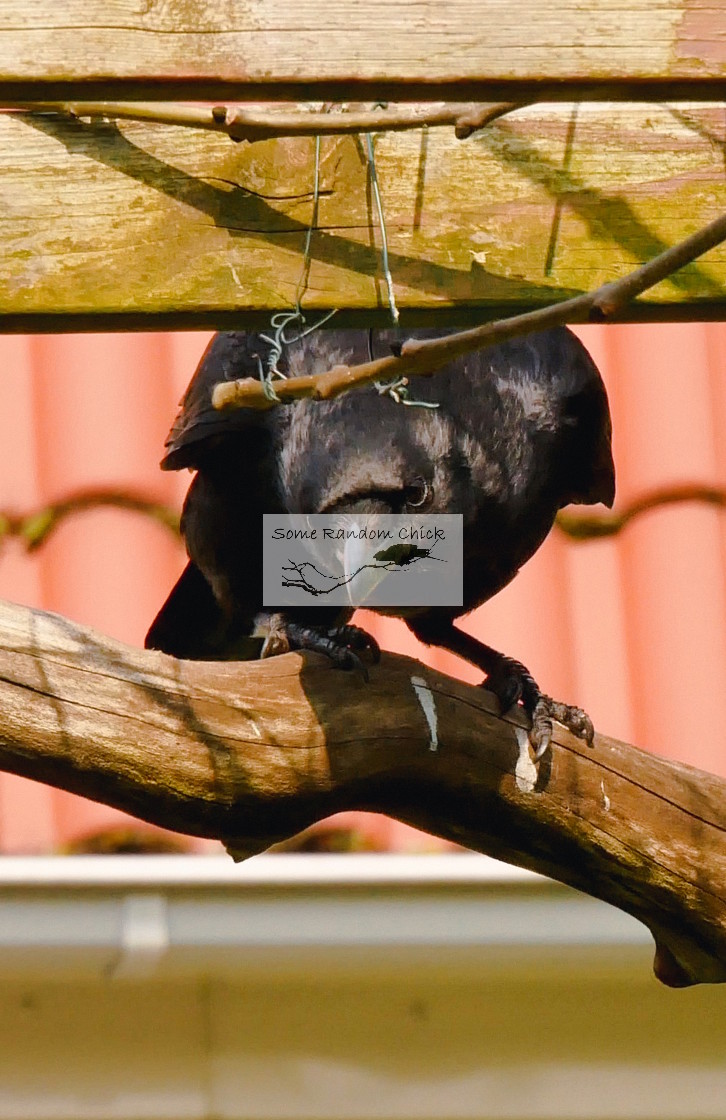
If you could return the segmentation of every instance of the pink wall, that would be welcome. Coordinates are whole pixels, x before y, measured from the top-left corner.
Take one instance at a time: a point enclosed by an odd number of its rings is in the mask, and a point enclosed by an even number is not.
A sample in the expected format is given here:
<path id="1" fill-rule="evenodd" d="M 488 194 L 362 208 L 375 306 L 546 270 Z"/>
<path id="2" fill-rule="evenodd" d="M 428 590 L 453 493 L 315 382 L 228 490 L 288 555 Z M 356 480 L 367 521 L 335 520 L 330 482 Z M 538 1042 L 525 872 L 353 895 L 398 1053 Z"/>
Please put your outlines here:
<path id="1" fill-rule="evenodd" d="M 574 544 L 555 531 L 510 588 L 466 620 L 468 629 L 525 662 L 547 692 L 587 708 L 599 729 L 663 755 L 726 774 L 726 741 L 712 712 L 726 691 L 726 515 L 710 505 L 666 506 L 641 515 L 616 538 Z M 189 477 L 163 474 L 156 468 L 170 421 L 209 334 L 0 337 L 3 401 L 0 411 L 0 510 L 25 512 L 77 489 L 104 485 L 136 490 L 179 506 Z M 726 487 L 726 325 L 588 327 L 578 330 L 606 377 L 613 415 L 618 486 L 616 508 L 649 490 L 671 483 L 693 482 Z M 28 556 L 16 541 L 3 541 L 0 556 L 0 597 L 55 610 L 130 643 L 138 643 L 184 561 L 183 551 L 166 530 L 138 515 L 113 510 L 89 512 L 67 521 L 40 551 Z M 0 777 L 0 850 L 48 851 L 93 831 L 125 825 L 123 814 L 8 775 Z M 387 648 L 418 653 L 437 667 L 475 681 L 478 675 L 449 655 L 422 651 L 395 620 L 374 620 L 377 634 Z M 393 847 L 430 846 L 404 827 L 377 820 L 376 840 Z"/>

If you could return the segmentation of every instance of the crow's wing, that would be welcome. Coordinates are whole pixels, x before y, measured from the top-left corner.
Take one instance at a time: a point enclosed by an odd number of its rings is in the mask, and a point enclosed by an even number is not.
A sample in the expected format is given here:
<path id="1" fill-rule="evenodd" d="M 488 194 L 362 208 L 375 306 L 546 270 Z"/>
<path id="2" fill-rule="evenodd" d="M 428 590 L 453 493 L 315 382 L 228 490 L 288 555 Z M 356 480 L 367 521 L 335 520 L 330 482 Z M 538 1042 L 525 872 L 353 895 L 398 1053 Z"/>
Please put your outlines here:
<path id="1" fill-rule="evenodd" d="M 175 419 L 165 444 L 167 451 L 160 465 L 164 471 L 198 467 L 208 451 L 212 450 L 230 434 L 259 431 L 265 427 L 266 413 L 244 409 L 225 411 L 215 410 L 212 404 L 212 391 L 217 383 L 259 374 L 259 360 L 264 360 L 267 348 L 258 335 L 244 332 L 221 332 L 213 337 L 203 355 L 180 405 L 180 411 Z"/>
<path id="2" fill-rule="evenodd" d="M 189 562 L 150 627 L 145 639 L 145 648 L 156 649 L 181 658 L 203 658 L 205 648 L 214 644 L 212 639 L 221 619 L 221 613 L 208 583 L 197 567 Z"/>
<path id="3" fill-rule="evenodd" d="M 257 556 L 261 545 L 261 512 L 272 512 L 275 507 L 275 473 L 271 455 L 271 434 L 267 413 L 242 409 L 223 413 L 212 408 L 212 388 L 221 381 L 258 374 L 256 353 L 266 354 L 259 336 L 238 332 L 215 334 L 196 369 L 166 442 L 167 451 L 161 465 L 164 470 L 195 469 L 199 471 L 185 500 L 182 528 L 191 560 L 160 610 L 146 635 L 145 646 L 186 658 L 245 656 L 237 640 L 245 635 L 230 631 L 230 610 L 223 608 L 213 590 L 216 576 L 241 562 L 233 553 L 247 547 Z M 257 589 L 255 584 L 249 588 L 249 617 L 253 617 L 260 604 L 256 602 Z"/>

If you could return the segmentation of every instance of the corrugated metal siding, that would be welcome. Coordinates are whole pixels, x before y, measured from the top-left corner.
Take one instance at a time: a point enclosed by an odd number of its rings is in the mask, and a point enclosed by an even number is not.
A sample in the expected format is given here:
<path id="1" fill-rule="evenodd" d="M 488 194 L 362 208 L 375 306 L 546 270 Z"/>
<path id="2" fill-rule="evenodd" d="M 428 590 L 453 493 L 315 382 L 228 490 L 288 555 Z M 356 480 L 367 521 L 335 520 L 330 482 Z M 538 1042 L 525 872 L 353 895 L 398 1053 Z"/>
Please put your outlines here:
<path id="1" fill-rule="evenodd" d="M 587 708 L 599 729 L 651 750 L 726 774 L 726 743 L 712 712 L 726 686 L 726 515 L 711 505 L 669 505 L 642 514 L 616 537 L 575 544 L 556 531 L 508 589 L 467 619 L 467 629 L 525 662 L 546 691 Z M 109 486 L 137 490 L 168 503 L 180 504 L 189 476 L 164 475 L 156 468 L 171 417 L 209 336 L 205 334 L 0 337 L 0 368 L 4 372 L 0 432 L 0 510 L 26 512 L 83 487 Z M 619 506 L 666 484 L 692 482 L 726 487 L 726 325 L 585 327 L 578 331 L 605 375 L 613 413 Z M 164 528 L 136 514 L 101 509 L 68 519 L 39 551 L 28 556 L 16 540 L 5 540 L 0 557 L 0 596 L 58 611 L 125 641 L 137 644 L 184 562 L 183 550 Z M 0 777 L 0 848 L 7 851 L 46 850 L 128 819 L 110 809 L 9 776 Z M 475 682 L 479 674 L 447 654 L 423 650 L 398 621 L 374 619 L 372 627 L 386 647 L 418 655 L 436 667 Z M 378 842 L 402 848 L 415 843 L 411 830 L 378 821 Z"/>

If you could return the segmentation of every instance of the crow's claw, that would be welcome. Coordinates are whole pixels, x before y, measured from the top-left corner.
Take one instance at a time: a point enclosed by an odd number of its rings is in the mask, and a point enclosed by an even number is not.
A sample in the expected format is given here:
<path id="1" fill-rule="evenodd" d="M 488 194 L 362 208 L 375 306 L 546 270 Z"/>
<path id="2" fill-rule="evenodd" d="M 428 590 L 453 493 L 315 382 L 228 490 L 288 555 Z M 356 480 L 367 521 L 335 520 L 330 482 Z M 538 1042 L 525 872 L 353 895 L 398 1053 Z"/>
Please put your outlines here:
<path id="1" fill-rule="evenodd" d="M 530 716 L 541 694 L 536 683 L 527 669 L 522 663 L 502 655 L 499 663 L 486 677 L 482 686 L 496 696 L 500 705 L 500 712 L 505 715 L 519 700 Z"/>
<path id="2" fill-rule="evenodd" d="M 546 699 L 549 706 L 552 718 L 567 728 L 573 735 L 584 740 L 588 746 L 592 746 L 594 741 L 594 727 L 590 718 L 583 709 L 564 704 L 547 697 Z"/>
<path id="3" fill-rule="evenodd" d="M 580 708 L 570 706 L 554 700 L 541 693 L 531 714 L 532 725 L 529 734 L 536 761 L 545 754 L 550 744 L 554 720 L 566 727 L 573 735 L 585 740 L 588 746 L 592 746 L 594 738 L 594 727 L 588 715 Z"/>
<path id="4" fill-rule="evenodd" d="M 529 736 L 536 760 L 540 759 L 550 747 L 554 720 L 562 724 L 573 734 L 592 746 L 594 737 L 594 728 L 591 720 L 582 709 L 561 703 L 543 694 L 526 667 L 516 660 L 502 656 L 501 663 L 487 676 L 482 686 L 495 694 L 503 714 L 519 701 L 531 720 Z"/>
<path id="5" fill-rule="evenodd" d="M 327 631 L 330 639 L 346 647 L 350 650 L 370 654 L 372 662 L 376 665 L 380 660 L 380 647 L 374 638 L 363 629 L 355 625 L 345 625 Z"/>
<path id="6" fill-rule="evenodd" d="M 360 656 L 345 644 L 325 630 L 303 626 L 291 622 L 287 622 L 285 629 L 291 650 L 308 650 L 321 653 L 330 658 L 337 667 L 348 671 L 356 669 L 360 670 L 365 681 L 369 681 L 368 671 Z"/>
<path id="7" fill-rule="evenodd" d="M 365 682 L 369 684 L 369 675 L 367 667 L 358 654 L 349 649 L 345 649 L 343 657 L 335 661 L 338 666 L 348 671 L 358 669 L 361 673 Z"/>
<path id="8" fill-rule="evenodd" d="M 533 710 L 530 714 L 531 720 L 531 725 L 529 733 L 529 738 L 534 754 L 535 761 L 541 759 L 550 746 L 553 729 L 553 720 L 548 697 L 541 695 L 537 701 Z"/>

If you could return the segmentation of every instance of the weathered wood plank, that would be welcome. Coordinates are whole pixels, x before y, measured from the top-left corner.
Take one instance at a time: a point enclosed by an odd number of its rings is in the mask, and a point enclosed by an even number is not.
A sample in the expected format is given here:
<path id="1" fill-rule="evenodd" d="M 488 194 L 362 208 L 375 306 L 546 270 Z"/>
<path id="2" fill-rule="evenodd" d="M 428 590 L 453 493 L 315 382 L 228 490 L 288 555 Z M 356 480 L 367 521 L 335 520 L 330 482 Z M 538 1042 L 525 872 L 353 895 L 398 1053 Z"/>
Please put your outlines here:
<path id="1" fill-rule="evenodd" d="M 241 97 L 338 98 L 428 96 L 491 99 L 596 96 L 662 99 L 722 96 L 726 70 L 726 25 L 723 0 L 565 0 L 504 2 L 491 0 L 296 0 L 147 0 L 0 0 L 0 88 L 12 98 L 185 96 L 195 98 Z"/>
<path id="2" fill-rule="evenodd" d="M 226 325 L 266 321 L 272 312 L 292 307 L 303 267 L 303 248 L 312 210 L 314 140 L 304 137 L 240 145 L 214 134 L 133 122 L 104 123 L 0 115 L 0 309 L 3 330 Z M 726 211 L 724 106 L 705 105 L 681 107 L 588 104 L 578 107 L 537 106 L 517 112 L 462 143 L 448 130 L 377 136 L 375 146 L 397 300 L 407 322 L 464 321 L 535 307 L 585 291 L 620 276 Z M 363 144 L 353 137 L 323 139 L 318 227 L 311 240 L 311 266 L 303 304 L 313 312 L 341 308 L 340 323 L 386 318 L 378 236 Z M 633 319 L 720 317 L 726 312 L 726 246 L 713 251 L 656 288 L 621 316 Z"/>

